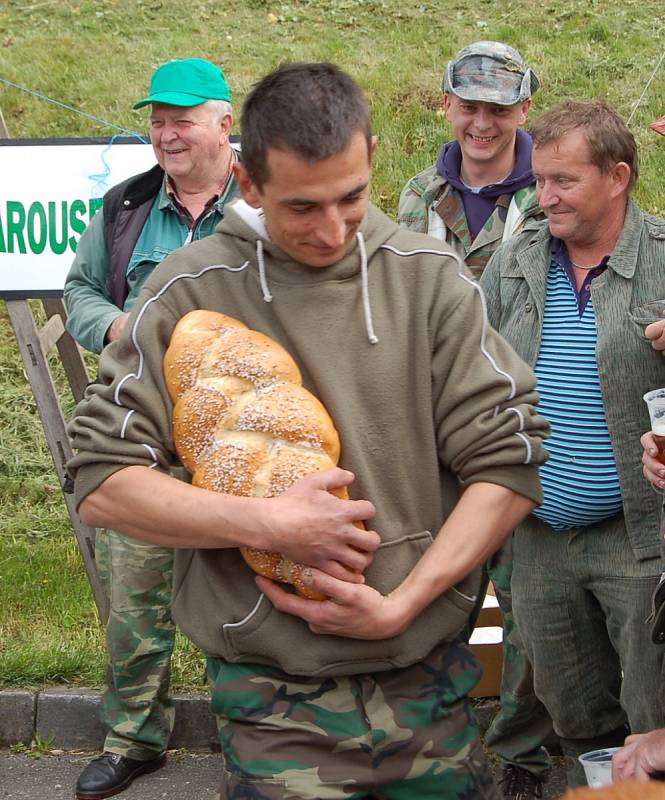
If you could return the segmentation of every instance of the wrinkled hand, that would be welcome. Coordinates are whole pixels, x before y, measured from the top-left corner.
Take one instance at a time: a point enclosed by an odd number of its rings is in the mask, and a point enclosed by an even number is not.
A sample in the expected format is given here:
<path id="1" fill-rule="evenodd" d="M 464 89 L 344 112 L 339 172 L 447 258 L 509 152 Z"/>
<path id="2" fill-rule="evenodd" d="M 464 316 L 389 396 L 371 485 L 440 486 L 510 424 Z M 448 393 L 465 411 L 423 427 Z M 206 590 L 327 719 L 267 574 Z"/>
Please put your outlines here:
<path id="1" fill-rule="evenodd" d="M 645 328 L 644 335 L 651 340 L 651 346 L 656 350 L 661 351 L 665 351 L 665 318 L 652 323 Z"/>
<path id="2" fill-rule="evenodd" d="M 119 338 L 123 331 L 127 323 L 129 317 L 129 313 L 123 313 L 116 317 L 108 329 L 105 336 L 105 340 L 107 344 Z"/>
<path id="3" fill-rule="evenodd" d="M 627 737 L 623 748 L 615 753 L 612 764 L 612 773 L 613 781 L 617 782 L 627 780 L 648 781 L 651 773 L 665 770 L 665 729 L 660 729 L 644 734 L 631 735 Z"/>
<path id="4" fill-rule="evenodd" d="M 365 584 L 352 584 L 313 569 L 304 575 L 306 583 L 314 589 L 328 596 L 329 600 L 321 601 L 309 600 L 284 590 L 271 580 L 261 577 L 255 579 L 258 587 L 270 600 L 278 610 L 300 617 L 307 622 L 311 631 L 318 634 L 332 634 L 356 639 L 371 640 L 387 639 L 402 632 L 408 623 L 401 611 L 395 594 L 385 596 Z"/>
<path id="5" fill-rule="evenodd" d="M 343 581 L 362 582 L 362 574 L 371 562 L 374 552 L 381 542 L 378 533 L 355 527 L 353 523 L 371 518 L 375 512 L 374 506 L 368 501 L 341 500 L 329 492 L 347 486 L 353 481 L 353 474 L 345 470 L 335 468 L 307 476 L 297 482 L 284 493 L 270 500 L 271 512 L 267 521 L 271 540 L 269 549 L 281 553 L 293 561 L 313 566 Z"/>
<path id="6" fill-rule="evenodd" d="M 651 432 L 644 433 L 640 440 L 644 450 L 642 455 L 643 471 L 644 477 L 657 488 L 661 489 L 665 489 L 665 466 L 656 459 L 658 448 Z"/>

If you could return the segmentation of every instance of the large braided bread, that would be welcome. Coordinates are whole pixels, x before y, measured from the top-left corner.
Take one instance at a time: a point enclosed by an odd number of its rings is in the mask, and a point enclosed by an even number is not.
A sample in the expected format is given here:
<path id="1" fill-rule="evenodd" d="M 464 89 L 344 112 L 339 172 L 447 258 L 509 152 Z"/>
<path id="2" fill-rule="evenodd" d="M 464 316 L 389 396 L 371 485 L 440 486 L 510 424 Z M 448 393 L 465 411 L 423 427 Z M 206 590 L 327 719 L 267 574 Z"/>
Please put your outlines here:
<path id="1" fill-rule="evenodd" d="M 173 431 L 175 448 L 183 464 L 193 475 L 192 482 L 196 486 L 232 495 L 270 497 L 280 494 L 305 475 L 335 466 L 340 452 L 339 436 L 324 406 L 303 387 L 299 369 L 283 347 L 268 337 L 221 313 L 199 310 L 188 313 L 176 324 L 164 361 L 165 380 L 173 403 Z M 303 565 L 295 563 L 278 554 L 249 548 L 240 548 L 244 559 L 256 572 L 269 578 L 293 584 L 299 594 L 314 599 L 325 599 L 302 583 Z M 334 493 L 343 498 L 348 496 L 344 489 Z"/>

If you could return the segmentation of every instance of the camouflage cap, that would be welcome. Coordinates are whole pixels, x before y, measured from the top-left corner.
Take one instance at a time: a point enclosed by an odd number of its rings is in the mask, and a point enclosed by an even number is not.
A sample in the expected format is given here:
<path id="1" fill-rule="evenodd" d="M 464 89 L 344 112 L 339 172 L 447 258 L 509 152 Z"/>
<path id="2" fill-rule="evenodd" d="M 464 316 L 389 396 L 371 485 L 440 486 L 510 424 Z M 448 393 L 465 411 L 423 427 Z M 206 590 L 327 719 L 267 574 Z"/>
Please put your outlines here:
<path id="1" fill-rule="evenodd" d="M 500 105 L 512 105 L 530 98 L 540 85 L 538 78 L 526 65 L 519 52 L 515 49 L 503 43 L 491 41 L 478 41 L 461 49 L 453 59 L 448 63 L 442 84 L 443 91 L 454 94 L 462 99 L 494 103 Z"/>

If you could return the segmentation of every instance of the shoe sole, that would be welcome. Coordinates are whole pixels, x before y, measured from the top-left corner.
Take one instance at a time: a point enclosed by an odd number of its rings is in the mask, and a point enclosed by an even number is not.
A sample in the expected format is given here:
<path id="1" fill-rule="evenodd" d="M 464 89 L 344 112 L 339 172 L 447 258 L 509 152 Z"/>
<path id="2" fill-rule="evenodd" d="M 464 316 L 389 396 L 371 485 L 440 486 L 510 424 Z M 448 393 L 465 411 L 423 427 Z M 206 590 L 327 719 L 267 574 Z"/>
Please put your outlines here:
<path id="1" fill-rule="evenodd" d="M 157 771 L 165 765 L 166 761 L 166 755 L 162 755 L 159 759 L 152 760 L 145 766 L 138 768 L 120 784 L 116 786 L 111 790 L 100 792 L 76 792 L 76 800 L 104 800 L 109 797 L 116 795 L 128 788 L 134 780 L 142 775 L 151 773 Z"/>

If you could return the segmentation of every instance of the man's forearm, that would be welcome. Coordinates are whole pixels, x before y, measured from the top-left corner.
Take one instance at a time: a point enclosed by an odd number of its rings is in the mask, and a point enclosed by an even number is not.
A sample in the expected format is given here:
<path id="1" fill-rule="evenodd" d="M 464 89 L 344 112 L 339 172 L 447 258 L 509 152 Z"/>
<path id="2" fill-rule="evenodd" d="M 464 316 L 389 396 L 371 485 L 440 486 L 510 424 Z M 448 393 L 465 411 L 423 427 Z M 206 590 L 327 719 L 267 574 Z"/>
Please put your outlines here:
<path id="1" fill-rule="evenodd" d="M 81 502 L 79 512 L 83 521 L 91 526 L 112 528 L 140 540 L 175 548 L 209 549 L 245 546 L 282 553 L 292 560 L 315 566 L 341 576 L 363 573 L 380 541 L 378 534 L 355 527 L 354 521 L 371 519 L 375 508 L 367 501 L 340 500 L 330 491 L 349 485 L 353 479 L 353 473 L 335 468 L 307 476 L 275 498 L 237 497 L 201 489 L 147 467 L 131 466 L 115 472 Z"/>
<path id="2" fill-rule="evenodd" d="M 512 530 L 535 506 L 533 501 L 504 487 L 488 483 L 477 483 L 469 486 L 440 530 L 431 546 L 393 595 L 407 623 L 415 618 L 432 600 L 457 583 L 491 556 L 503 543 Z"/>
<path id="3" fill-rule="evenodd" d="M 252 519 L 254 531 L 241 530 L 241 520 L 248 518 L 245 514 L 248 498 L 217 495 L 146 467 L 130 466 L 113 474 L 81 502 L 79 509 L 80 517 L 85 523 L 98 527 L 109 527 L 143 541 L 175 548 L 213 548 L 236 547 L 241 544 L 255 547 L 266 544 L 257 533 L 259 508 L 254 505 L 254 510 L 246 512 Z"/>

